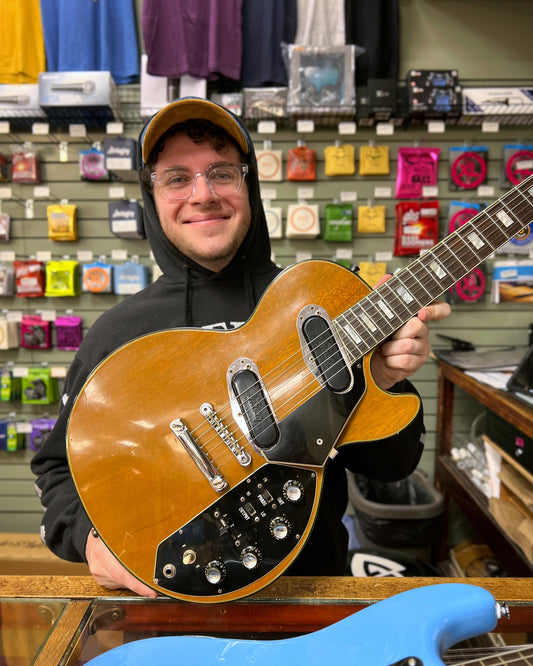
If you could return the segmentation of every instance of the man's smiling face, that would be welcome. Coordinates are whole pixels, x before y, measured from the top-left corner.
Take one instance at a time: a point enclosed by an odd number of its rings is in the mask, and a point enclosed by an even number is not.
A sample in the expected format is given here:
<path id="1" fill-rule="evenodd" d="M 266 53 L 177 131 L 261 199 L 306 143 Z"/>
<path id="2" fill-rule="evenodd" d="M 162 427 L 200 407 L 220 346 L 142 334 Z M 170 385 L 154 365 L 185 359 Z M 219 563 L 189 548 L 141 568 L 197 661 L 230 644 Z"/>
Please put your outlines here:
<path id="1" fill-rule="evenodd" d="M 173 202 L 166 200 L 158 184 L 154 185 L 154 198 L 162 229 L 171 242 L 183 253 L 200 265 L 214 272 L 218 272 L 228 265 L 238 250 L 248 231 L 251 221 L 251 214 L 246 179 L 237 192 L 221 197 L 214 193 L 203 176 L 199 175 L 196 179 L 194 190 L 188 199 Z M 193 174 L 204 173 L 210 166 L 226 164 L 240 165 L 243 159 L 235 146 L 229 145 L 217 152 L 209 143 L 195 143 L 186 134 L 177 134 L 168 139 L 163 150 L 159 155 L 156 166 L 157 172 L 174 167 L 186 168 Z"/>

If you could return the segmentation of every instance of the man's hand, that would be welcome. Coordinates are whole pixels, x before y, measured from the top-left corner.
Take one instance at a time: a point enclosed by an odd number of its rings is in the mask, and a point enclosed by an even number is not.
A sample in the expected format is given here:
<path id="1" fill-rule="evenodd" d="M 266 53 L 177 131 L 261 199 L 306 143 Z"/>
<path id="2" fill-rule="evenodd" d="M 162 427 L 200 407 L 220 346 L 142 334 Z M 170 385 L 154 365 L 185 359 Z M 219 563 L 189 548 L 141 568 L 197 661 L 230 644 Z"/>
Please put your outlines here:
<path id="1" fill-rule="evenodd" d="M 99 537 L 96 537 L 90 532 L 86 544 L 86 557 L 90 571 L 97 583 L 104 587 L 111 589 L 125 588 L 131 590 L 141 596 L 157 598 L 157 592 L 144 584 L 137 579 L 125 568 L 118 561 L 105 545 Z"/>
<path id="2" fill-rule="evenodd" d="M 429 340 L 429 329 L 428 322 L 440 320 L 448 316 L 451 311 L 449 304 L 442 301 L 436 301 L 423 308 L 411 319 L 394 333 L 388 340 L 375 350 L 371 360 L 371 370 L 374 381 L 381 389 L 388 389 L 398 382 L 414 374 L 423 366 L 427 359 L 431 348 Z M 390 277 L 386 276 L 379 281 L 378 285 Z"/>

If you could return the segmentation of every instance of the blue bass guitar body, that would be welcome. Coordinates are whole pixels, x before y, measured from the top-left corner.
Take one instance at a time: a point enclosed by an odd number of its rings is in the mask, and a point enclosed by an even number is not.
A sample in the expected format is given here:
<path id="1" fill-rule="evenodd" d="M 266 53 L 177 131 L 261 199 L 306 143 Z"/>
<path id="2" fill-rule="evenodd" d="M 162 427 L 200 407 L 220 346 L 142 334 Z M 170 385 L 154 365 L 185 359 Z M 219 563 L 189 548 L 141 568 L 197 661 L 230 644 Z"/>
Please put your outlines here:
<path id="1" fill-rule="evenodd" d="M 299 663 L 308 666 L 323 666 L 331 663 L 337 666 L 435 666 L 444 664 L 441 658 L 444 651 L 460 641 L 492 631 L 496 626 L 498 618 L 497 604 L 491 593 L 481 587 L 459 583 L 444 583 L 409 590 L 373 604 L 354 614 L 325 628 L 302 636 L 272 640 L 225 639 L 202 636 L 172 636 L 143 639 L 117 647 L 90 661 L 90 666 L 139 666 L 149 664 L 160 666 L 205 666 L 213 664 L 228 666 L 294 666 Z"/>

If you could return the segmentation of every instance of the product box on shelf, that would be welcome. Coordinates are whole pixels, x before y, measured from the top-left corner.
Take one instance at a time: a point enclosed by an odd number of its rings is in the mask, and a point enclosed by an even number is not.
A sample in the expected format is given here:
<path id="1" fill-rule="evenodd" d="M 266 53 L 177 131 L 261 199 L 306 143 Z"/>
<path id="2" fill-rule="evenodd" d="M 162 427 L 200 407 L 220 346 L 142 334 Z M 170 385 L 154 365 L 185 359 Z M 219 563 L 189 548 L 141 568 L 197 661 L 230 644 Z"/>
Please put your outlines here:
<path id="1" fill-rule="evenodd" d="M 264 88 L 243 88 L 244 117 L 251 119 L 272 119 L 283 118 L 287 116 L 287 99 L 288 89 L 285 87 L 268 87 Z"/>
<path id="2" fill-rule="evenodd" d="M 422 122 L 433 119 L 443 119 L 449 122 L 456 122 L 462 112 L 462 88 L 459 82 L 457 70 L 410 70 L 407 77 L 408 105 L 410 120 Z"/>
<path id="3" fill-rule="evenodd" d="M 39 104 L 39 88 L 38 84 L 0 84 L 0 120 L 5 120 L 9 121 L 11 130 L 26 131 L 30 130 L 33 122 L 42 122 L 46 120 L 46 116 Z"/>
<path id="4" fill-rule="evenodd" d="M 506 124 L 526 125 L 533 122 L 533 86 L 518 86 L 516 87 L 467 87 L 463 88 L 462 103 L 463 108 L 460 124 L 475 125 L 487 121 L 500 122 Z"/>
<path id="5" fill-rule="evenodd" d="M 106 71 L 66 71 L 62 72 L 43 72 L 39 74 L 39 103 L 50 120 L 69 123 L 83 123 L 90 127 L 97 127 L 117 119 L 119 102 L 117 88 L 110 72 Z"/>

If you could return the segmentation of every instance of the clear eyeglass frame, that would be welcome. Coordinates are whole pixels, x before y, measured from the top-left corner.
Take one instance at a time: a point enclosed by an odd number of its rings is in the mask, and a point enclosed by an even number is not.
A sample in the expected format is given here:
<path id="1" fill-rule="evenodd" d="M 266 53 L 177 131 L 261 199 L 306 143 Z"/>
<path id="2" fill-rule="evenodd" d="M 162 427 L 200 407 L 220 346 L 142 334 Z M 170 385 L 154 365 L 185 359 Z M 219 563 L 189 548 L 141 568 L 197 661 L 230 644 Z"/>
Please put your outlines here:
<path id="1" fill-rule="evenodd" d="M 180 167 L 173 167 L 154 171 L 150 175 L 153 184 L 159 187 L 164 197 L 169 201 L 177 201 L 186 200 L 194 193 L 198 176 L 202 176 L 213 194 L 221 196 L 237 193 L 241 188 L 245 177 L 249 170 L 248 164 L 217 164 L 209 166 L 205 171 L 193 173 L 187 169 Z"/>

